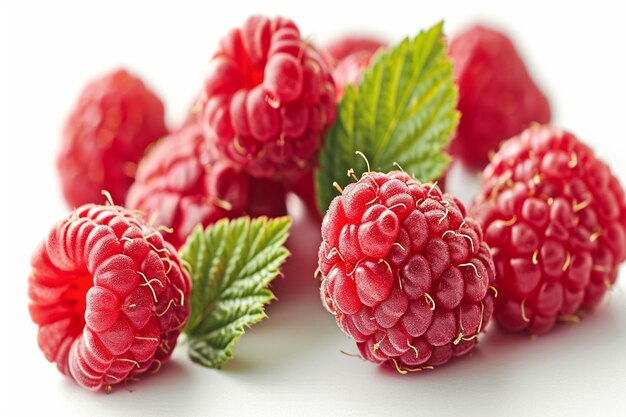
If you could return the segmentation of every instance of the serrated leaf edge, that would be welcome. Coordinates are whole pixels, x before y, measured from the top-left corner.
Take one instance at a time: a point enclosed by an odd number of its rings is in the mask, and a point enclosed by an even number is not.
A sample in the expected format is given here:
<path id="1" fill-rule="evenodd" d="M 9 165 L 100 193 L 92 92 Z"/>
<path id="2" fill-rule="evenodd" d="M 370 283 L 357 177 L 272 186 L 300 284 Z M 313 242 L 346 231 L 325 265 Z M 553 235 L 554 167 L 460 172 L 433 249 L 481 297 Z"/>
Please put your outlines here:
<path id="1" fill-rule="evenodd" d="M 290 254 L 284 245 L 289 235 L 291 221 L 289 217 L 268 218 L 263 216 L 254 218 L 245 216 L 235 219 L 222 219 L 204 229 L 197 226 L 179 252 L 181 259 L 187 260 L 190 256 L 197 264 L 205 243 L 213 238 L 242 227 L 242 232 L 238 234 L 240 239 L 256 228 L 263 229 L 263 233 L 258 233 L 252 240 L 255 249 L 268 230 L 272 232 L 265 243 L 265 246 L 249 258 L 246 263 L 233 278 L 232 282 L 239 282 L 257 274 L 259 270 L 244 273 L 257 258 L 266 259 L 269 273 L 258 282 L 254 290 L 256 294 L 249 296 L 259 298 L 249 309 L 247 313 L 203 335 L 204 340 L 213 332 L 218 332 L 231 326 L 232 336 L 226 336 L 228 341 L 225 347 L 221 350 L 222 354 L 215 358 L 204 357 L 197 346 L 202 341 L 193 334 L 200 323 L 208 317 L 219 302 L 226 300 L 221 298 L 228 286 L 219 288 L 219 293 L 210 299 L 209 304 L 194 323 L 190 321 L 185 329 L 186 338 L 189 348 L 189 356 L 193 361 L 209 367 L 218 367 L 233 356 L 232 350 L 246 329 L 267 317 L 265 313 L 265 306 L 276 298 L 272 291 L 267 287 L 275 278 L 281 274 L 280 268 Z M 216 255 L 211 263 L 202 262 L 203 269 L 210 274 L 216 274 L 215 269 L 220 261 Z M 188 262 L 191 267 L 189 272 L 193 282 L 197 279 L 192 262 Z M 224 245 L 220 245 L 217 249 L 219 255 L 224 256 Z M 209 350 L 213 347 L 205 344 L 204 348 Z M 268 250 L 276 252 L 268 257 Z M 193 291 L 196 285 L 192 285 L 192 300 L 194 295 Z M 210 275 L 203 278 L 210 281 Z M 237 260 L 228 264 L 237 264 Z M 232 252 L 242 249 L 237 247 Z M 214 281 L 220 281 L 217 277 Z M 221 349 L 212 349 L 216 351 Z"/>

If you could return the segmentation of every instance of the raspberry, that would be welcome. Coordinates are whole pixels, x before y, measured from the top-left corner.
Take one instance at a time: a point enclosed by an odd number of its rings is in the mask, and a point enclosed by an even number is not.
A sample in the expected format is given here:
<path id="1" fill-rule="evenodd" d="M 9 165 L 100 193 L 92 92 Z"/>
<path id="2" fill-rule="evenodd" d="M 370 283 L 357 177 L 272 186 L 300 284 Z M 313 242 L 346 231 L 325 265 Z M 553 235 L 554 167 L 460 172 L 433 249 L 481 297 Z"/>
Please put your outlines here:
<path id="1" fill-rule="evenodd" d="M 350 85 L 357 87 L 360 81 L 363 73 L 369 66 L 374 54 L 368 51 L 361 51 L 363 52 L 354 53 L 339 61 L 333 71 L 333 76 L 336 86 L 336 99 L 338 103 L 343 96 L 346 88 Z"/>
<path id="2" fill-rule="evenodd" d="M 386 47 L 386 43 L 374 38 L 366 36 L 345 36 L 328 45 L 326 51 L 330 59 L 333 63 L 333 76 L 336 87 L 336 98 L 339 103 L 348 85 L 352 85 L 356 87 L 360 81 L 364 71 L 369 65 L 373 57 L 377 51 Z"/>
<path id="3" fill-rule="evenodd" d="M 316 165 L 318 152 L 323 142 L 325 131 L 333 122 L 335 117 L 334 84 L 329 70 L 316 49 L 301 38 L 298 28 L 291 20 L 279 17 L 274 19 L 258 16 L 251 16 L 241 29 L 233 29 L 222 39 L 213 58 L 201 101 L 202 111 L 201 117 L 208 140 L 216 144 L 222 154 L 245 169 L 253 177 L 268 178 L 285 182 L 292 182 Z"/>
<path id="4" fill-rule="evenodd" d="M 330 58 L 337 62 L 338 62 L 352 54 L 364 52 L 370 53 L 372 55 L 380 49 L 387 46 L 386 42 L 370 35 L 360 35 L 356 34 L 343 36 L 335 40 L 326 46 L 325 51 Z"/>
<path id="5" fill-rule="evenodd" d="M 582 143 L 572 134 L 545 126 L 533 126 L 519 135 L 505 142 L 484 171 L 485 180 L 471 211 L 484 230 L 485 241 L 491 246 L 497 273 L 499 297 L 496 306 L 496 318 L 506 329 L 537 334 L 548 332 L 558 319 L 578 319 L 574 315 L 581 310 L 596 307 L 606 291 L 616 280 L 618 266 L 626 257 L 626 205 L 622 188 L 607 166 L 596 158 L 592 150 Z"/>
<path id="6" fill-rule="evenodd" d="M 489 323 L 493 309 L 493 296 L 487 288 L 494 283 L 494 267 L 488 246 L 483 242 L 481 229 L 472 219 L 466 218 L 464 205 L 451 195 L 442 193 L 436 185 L 423 184 L 398 171 L 387 174 L 366 172 L 357 183 L 349 184 L 340 196 L 333 200 L 322 224 L 322 242 L 319 252 L 319 268 L 322 275 L 321 295 L 324 305 L 334 315 L 340 328 L 356 341 L 362 356 L 371 362 L 391 364 L 401 373 L 445 363 L 453 356 L 463 355 L 475 345 L 478 335 Z"/>
<path id="7" fill-rule="evenodd" d="M 118 206 L 84 205 L 74 211 L 72 215 L 56 224 L 34 252 L 31 261 L 32 267 L 28 281 L 29 307 L 31 318 L 38 326 L 38 345 L 48 360 L 55 363 L 62 373 L 71 377 L 83 387 L 94 390 L 104 386 L 108 392 L 113 385 L 149 372 L 156 372 L 164 361 L 169 359 L 178 337 L 188 319 L 190 284 L 189 276 L 181 266 L 174 248 L 165 242 L 158 231 L 148 226 L 135 213 Z"/>
<path id="8" fill-rule="evenodd" d="M 179 131 L 159 142 L 140 164 L 135 182 L 129 191 L 126 203 L 127 207 L 142 210 L 148 213 L 157 215 L 155 224 L 173 228 L 172 233 L 164 237 L 178 249 L 197 225 L 207 226 L 222 218 L 232 218 L 247 214 L 254 216 L 264 215 L 279 216 L 285 213 L 285 192 L 282 186 L 263 179 L 253 179 L 227 162 L 218 158 L 217 151 L 206 141 L 200 126 L 196 123 L 186 125 Z"/>
<path id="9" fill-rule="evenodd" d="M 140 79 L 124 70 L 118 70 L 87 84 L 65 125 L 57 162 L 63 193 L 68 204 L 73 207 L 101 201 L 102 197 L 101 190 L 107 190 L 115 201 L 124 201 L 128 189 L 134 181 L 135 170 L 138 162 L 149 145 L 167 133 L 164 117 L 164 107 L 159 98 L 145 86 Z"/>
<path id="10" fill-rule="evenodd" d="M 455 138 L 451 142 L 450 151 L 453 155 L 460 158 L 470 168 L 481 169 L 488 163 L 489 153 L 497 148 L 500 141 L 520 133 L 533 122 L 548 123 L 551 118 L 550 106 L 547 99 L 531 78 L 523 61 L 509 38 L 503 33 L 481 26 L 474 26 L 454 37 L 449 46 L 449 55 L 454 62 L 454 73 L 459 89 L 458 109 L 462 114 Z"/>

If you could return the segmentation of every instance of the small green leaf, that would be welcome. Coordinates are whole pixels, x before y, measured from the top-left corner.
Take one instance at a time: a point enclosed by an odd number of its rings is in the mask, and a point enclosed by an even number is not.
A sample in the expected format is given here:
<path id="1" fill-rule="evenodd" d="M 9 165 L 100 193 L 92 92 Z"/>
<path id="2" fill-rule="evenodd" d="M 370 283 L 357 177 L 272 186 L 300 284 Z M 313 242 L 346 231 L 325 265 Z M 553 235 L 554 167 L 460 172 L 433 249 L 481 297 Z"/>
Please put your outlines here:
<path id="1" fill-rule="evenodd" d="M 275 298 L 267 286 L 279 273 L 279 269 L 290 253 L 284 246 L 291 222 L 287 217 L 271 219 L 242 217 L 234 220 L 221 220 L 205 229 L 197 228 L 180 250 L 180 255 L 191 267 L 192 290 L 191 295 L 191 315 L 185 329 L 191 360 L 208 367 L 218 367 L 233 356 L 232 349 L 246 328 L 265 318 L 264 306 Z"/>
<path id="2" fill-rule="evenodd" d="M 335 180 L 342 188 L 351 180 L 345 175 L 348 169 L 353 168 L 357 175 L 367 169 L 365 161 L 354 153 L 360 150 L 368 159 L 372 170 L 387 172 L 394 169 L 393 162 L 397 163 L 409 174 L 424 182 L 439 178 L 451 160 L 444 150 L 456 127 L 459 117 L 456 107 L 458 96 L 453 77 L 451 61 L 447 58 L 443 34 L 443 23 L 439 23 L 426 31 L 422 31 L 413 39 L 406 39 L 380 55 L 364 73 L 358 88 L 348 87 L 339 105 L 337 118 L 328 135 L 320 156 L 320 165 L 316 173 L 316 186 L 319 206 L 324 213 L 337 192 L 332 184 Z"/>

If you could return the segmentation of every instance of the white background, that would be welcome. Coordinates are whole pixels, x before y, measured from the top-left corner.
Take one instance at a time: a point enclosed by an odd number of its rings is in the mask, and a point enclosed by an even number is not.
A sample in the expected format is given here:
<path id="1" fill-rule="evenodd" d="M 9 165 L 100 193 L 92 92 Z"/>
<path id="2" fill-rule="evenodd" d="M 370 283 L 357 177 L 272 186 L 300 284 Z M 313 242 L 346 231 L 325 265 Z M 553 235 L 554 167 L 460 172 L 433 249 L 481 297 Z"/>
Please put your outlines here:
<path id="1" fill-rule="evenodd" d="M 527 336 L 506 334 L 493 325 L 472 355 L 430 372 L 402 376 L 340 353 L 357 351 L 321 307 L 313 277 L 318 231 L 313 223 L 297 222 L 289 246 L 294 253 L 283 278 L 274 285 L 280 300 L 269 307 L 269 319 L 247 332 L 236 349 L 235 358 L 220 371 L 201 368 L 188 360 L 182 345 L 161 373 L 132 386 L 132 392 L 120 386 L 110 396 L 81 389 L 45 360 L 36 345 L 36 329 L 28 317 L 26 287 L 30 253 L 54 222 L 66 215 L 53 163 L 63 121 L 85 81 L 123 64 L 141 75 L 165 101 L 171 126 L 178 122 L 201 85 L 214 46 L 227 29 L 240 25 L 250 13 L 281 14 L 295 19 L 303 33 L 322 43 L 343 32 L 371 30 L 394 41 L 444 19 L 446 31 L 452 34 L 469 23 L 481 20 L 509 31 L 539 82 L 552 100 L 555 125 L 569 129 L 590 144 L 626 184 L 624 117 L 626 89 L 624 13 L 615 2 L 536 2 L 468 1 L 354 2 L 238 1 L 153 3 L 110 0 L 102 3 L 57 1 L 1 1 L 1 101 L 1 265 L 0 408 L 2 415 L 124 415 L 167 416 L 226 415 L 508 415 L 626 415 L 626 276 L 623 270 L 618 283 L 598 309 L 579 325 L 562 325 L 548 335 L 532 342 Z M 464 200 L 470 199 L 472 188 L 453 181 L 452 188 L 461 190 Z"/>

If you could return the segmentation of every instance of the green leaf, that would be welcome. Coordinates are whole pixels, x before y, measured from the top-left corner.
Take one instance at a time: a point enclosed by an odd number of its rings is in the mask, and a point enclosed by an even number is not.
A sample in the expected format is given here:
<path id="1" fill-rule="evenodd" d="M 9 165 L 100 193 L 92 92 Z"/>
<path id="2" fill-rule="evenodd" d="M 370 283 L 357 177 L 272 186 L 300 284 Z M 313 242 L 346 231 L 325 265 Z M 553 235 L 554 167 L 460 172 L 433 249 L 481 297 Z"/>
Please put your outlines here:
<path id="1" fill-rule="evenodd" d="M 264 306 L 275 298 L 267 286 L 280 273 L 279 269 L 290 253 L 284 246 L 291 222 L 287 217 L 271 219 L 242 217 L 234 220 L 221 220 L 205 229 L 197 228 L 180 250 L 180 255 L 191 267 L 192 290 L 191 295 L 191 315 L 184 331 L 187 337 L 190 358 L 194 361 L 208 367 L 218 367 L 233 356 L 232 349 L 245 329 L 266 317 Z"/>
<path id="2" fill-rule="evenodd" d="M 387 172 L 395 168 L 392 163 L 397 163 L 409 174 L 424 182 L 439 178 L 451 160 L 444 150 L 456 127 L 459 117 L 456 107 L 458 96 L 453 77 L 451 61 L 447 58 L 443 34 L 443 23 L 439 23 L 428 30 L 420 32 L 415 38 L 404 40 L 386 52 L 380 54 L 365 72 L 358 88 L 348 87 L 339 105 L 337 118 L 328 135 L 320 156 L 320 165 L 316 173 L 316 184 L 319 207 L 323 213 L 337 193 L 332 183 L 336 181 L 342 188 L 351 180 L 345 175 L 348 169 L 353 168 L 357 175 L 367 170 L 365 160 L 355 155 L 356 150 L 362 152 L 368 159 L 372 170 Z"/>

